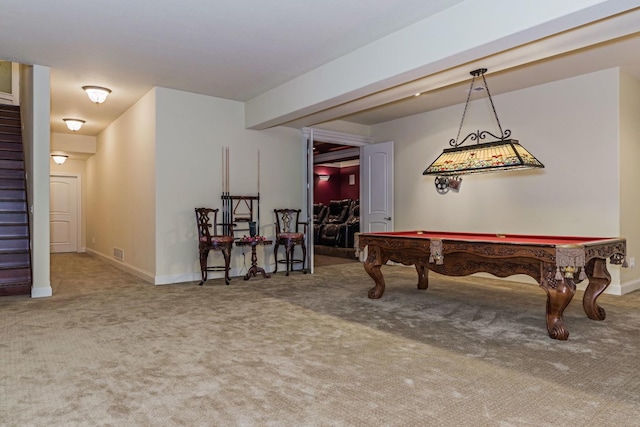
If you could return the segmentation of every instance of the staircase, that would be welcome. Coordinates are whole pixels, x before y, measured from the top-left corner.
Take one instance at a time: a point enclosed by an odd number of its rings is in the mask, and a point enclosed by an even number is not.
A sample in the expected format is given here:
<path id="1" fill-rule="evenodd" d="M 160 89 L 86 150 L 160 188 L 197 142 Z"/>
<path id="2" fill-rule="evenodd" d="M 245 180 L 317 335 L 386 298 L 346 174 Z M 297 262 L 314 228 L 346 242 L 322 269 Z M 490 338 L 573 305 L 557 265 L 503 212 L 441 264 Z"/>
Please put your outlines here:
<path id="1" fill-rule="evenodd" d="M 19 106 L 0 104 L 0 296 L 30 294 L 32 282 L 27 203 L 20 112 Z"/>

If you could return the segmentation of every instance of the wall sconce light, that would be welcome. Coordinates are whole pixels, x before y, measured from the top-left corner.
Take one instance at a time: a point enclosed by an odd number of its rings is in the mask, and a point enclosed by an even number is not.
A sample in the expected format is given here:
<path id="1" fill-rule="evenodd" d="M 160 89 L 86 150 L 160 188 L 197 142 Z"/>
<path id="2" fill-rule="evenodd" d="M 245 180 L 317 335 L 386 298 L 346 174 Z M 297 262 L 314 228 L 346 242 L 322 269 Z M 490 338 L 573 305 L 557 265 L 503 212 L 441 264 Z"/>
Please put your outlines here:
<path id="1" fill-rule="evenodd" d="M 52 157 L 52 158 L 56 164 L 61 165 L 67 160 L 68 156 L 66 155 L 59 154 L 55 154 L 50 156 Z"/>
<path id="2" fill-rule="evenodd" d="M 91 101 L 97 104 L 103 103 L 111 92 L 111 90 L 107 88 L 96 86 L 83 86 L 82 89 L 85 90 Z"/>
<path id="3" fill-rule="evenodd" d="M 325 182 L 329 180 L 330 179 L 330 175 L 319 175 L 319 180 L 321 181 L 325 181 Z"/>
<path id="4" fill-rule="evenodd" d="M 63 120 L 66 124 L 69 130 L 74 131 L 78 131 L 82 126 L 85 122 L 84 120 L 68 118 L 64 118 Z"/>
<path id="5" fill-rule="evenodd" d="M 449 144 L 452 148 L 444 149 L 442 154 L 424 171 L 422 175 L 435 175 L 435 185 L 438 192 L 443 194 L 450 190 L 458 191 L 461 183 L 460 175 L 521 169 L 544 168 L 543 164 L 515 140 L 510 138 L 511 132 L 508 128 L 503 131 L 484 75 L 487 69 L 481 68 L 471 72 L 472 78 L 464 110 L 456 138 L 450 140 Z M 469 103 L 470 96 L 473 91 L 476 77 L 482 77 L 487 94 L 501 135 L 495 135 L 488 131 L 480 131 L 472 132 L 459 142 L 460 135 Z M 489 135 L 498 141 L 481 143 Z M 461 147 L 468 140 L 477 142 L 473 145 Z"/>

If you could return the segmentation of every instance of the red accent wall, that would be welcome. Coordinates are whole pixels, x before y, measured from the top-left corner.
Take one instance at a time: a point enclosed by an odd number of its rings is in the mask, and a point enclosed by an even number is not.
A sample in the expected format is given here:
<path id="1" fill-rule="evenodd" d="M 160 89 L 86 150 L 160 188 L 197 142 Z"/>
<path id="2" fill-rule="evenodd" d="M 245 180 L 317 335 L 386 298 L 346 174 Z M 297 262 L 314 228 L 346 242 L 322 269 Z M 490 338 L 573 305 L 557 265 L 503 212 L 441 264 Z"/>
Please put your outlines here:
<path id="1" fill-rule="evenodd" d="M 340 169 L 340 179 L 341 183 L 340 190 L 340 194 L 342 199 L 348 198 L 351 199 L 359 199 L 359 165 L 357 166 L 345 167 Z M 352 180 L 353 184 L 350 183 L 350 176 Z"/>
<path id="2" fill-rule="evenodd" d="M 314 203 L 322 203 L 326 205 L 332 200 L 338 200 L 347 198 L 354 199 L 359 199 L 359 166 L 354 166 L 342 168 L 322 166 L 314 166 Z M 320 181 L 319 175 L 329 175 L 329 181 Z M 349 176 L 354 175 L 352 186 L 349 182 Z"/>

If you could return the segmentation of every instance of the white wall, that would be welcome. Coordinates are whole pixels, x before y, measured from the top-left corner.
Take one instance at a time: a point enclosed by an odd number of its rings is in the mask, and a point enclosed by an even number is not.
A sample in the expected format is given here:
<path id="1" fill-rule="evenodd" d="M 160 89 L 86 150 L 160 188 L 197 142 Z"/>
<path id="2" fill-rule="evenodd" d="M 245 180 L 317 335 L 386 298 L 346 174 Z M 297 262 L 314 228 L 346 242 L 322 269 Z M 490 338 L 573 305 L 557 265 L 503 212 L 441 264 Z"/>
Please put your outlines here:
<path id="1" fill-rule="evenodd" d="M 350 134 L 365 136 L 371 136 L 371 126 L 354 123 L 340 120 L 323 123 L 313 126 L 314 129 L 321 129 Z"/>
<path id="2" fill-rule="evenodd" d="M 156 93 L 153 89 L 97 136 L 97 152 L 86 161 L 86 186 L 87 250 L 101 255 L 109 260 L 113 260 L 113 250 L 116 248 L 124 250 L 124 264 L 133 272 L 151 281 L 155 271 L 155 196 L 156 192 L 155 147 L 156 134 L 155 109 Z"/>
<path id="3" fill-rule="evenodd" d="M 303 208 L 304 183 L 303 144 L 300 131 L 283 127 L 259 131 L 244 129 L 244 105 L 240 102 L 157 87 L 156 194 L 156 283 L 167 283 L 197 280 L 200 276 L 194 207 L 222 208 L 222 149 L 229 146 L 230 158 L 230 192 L 234 195 L 256 195 L 258 191 L 258 149 L 260 152 L 260 234 L 273 237 L 273 209 L 285 207 Z M 232 253 L 232 276 L 246 273 L 241 249 L 235 248 Z M 273 247 L 258 248 L 260 265 L 267 264 L 268 270 L 273 268 Z M 210 264 L 220 264 L 222 259 L 220 253 L 211 253 Z M 210 277 L 221 277 L 221 273 L 210 273 Z M 246 265 L 250 266 L 250 258 L 247 254 Z"/>
<path id="4" fill-rule="evenodd" d="M 636 263 L 640 263 L 640 168 L 637 163 L 640 159 L 640 80 L 622 72 L 620 78 L 620 178 L 621 210 L 620 215 L 621 235 L 627 238 L 627 252 L 629 257 L 635 257 Z M 626 284 L 625 291 L 640 289 L 640 268 L 636 267 L 622 270 L 621 274 L 622 282 Z"/>
<path id="5" fill-rule="evenodd" d="M 64 133 L 51 133 L 51 152 L 61 152 L 65 154 L 91 155 L 96 152 L 97 142 L 97 138 L 93 136 Z"/>
<path id="6" fill-rule="evenodd" d="M 618 69 L 611 69 L 496 96 L 494 102 L 503 128 L 511 129 L 515 138 L 545 165 L 545 169 L 464 176 L 460 192 L 441 195 L 436 192 L 432 177 L 423 177 L 422 172 L 448 145 L 448 141 L 456 136 L 464 105 L 459 105 L 374 126 L 371 132 L 376 141 L 395 140 L 395 229 L 447 230 L 473 232 L 597 236 L 620 236 L 620 205 L 618 164 L 620 155 L 618 140 Z M 485 98 L 472 102 L 466 116 L 463 136 L 478 129 L 495 131 L 490 122 L 490 108 Z M 612 267 L 613 284 L 619 284 L 619 268 Z"/>
<path id="7" fill-rule="evenodd" d="M 97 152 L 86 161 L 86 185 L 87 249 L 156 284 L 171 283 L 200 280 L 194 208 L 203 206 L 221 209 L 222 177 L 222 146 L 230 148 L 230 192 L 239 195 L 256 195 L 258 190 L 258 150 L 260 150 L 261 234 L 273 237 L 273 209 L 281 207 L 303 207 L 304 193 L 304 146 L 300 131 L 288 128 L 253 131 L 245 129 L 243 103 L 163 88 L 154 88 L 97 137 Z M 231 276 L 244 274 L 245 260 L 240 249 L 233 249 Z M 259 249 L 260 264 L 273 269 L 273 248 Z M 113 261 L 113 247 L 124 250 L 124 263 Z M 220 253 L 212 253 L 209 261 L 213 265 L 221 261 Z M 223 273 L 211 273 L 210 278 L 221 277 Z M 247 254 L 246 265 L 251 265 Z"/>

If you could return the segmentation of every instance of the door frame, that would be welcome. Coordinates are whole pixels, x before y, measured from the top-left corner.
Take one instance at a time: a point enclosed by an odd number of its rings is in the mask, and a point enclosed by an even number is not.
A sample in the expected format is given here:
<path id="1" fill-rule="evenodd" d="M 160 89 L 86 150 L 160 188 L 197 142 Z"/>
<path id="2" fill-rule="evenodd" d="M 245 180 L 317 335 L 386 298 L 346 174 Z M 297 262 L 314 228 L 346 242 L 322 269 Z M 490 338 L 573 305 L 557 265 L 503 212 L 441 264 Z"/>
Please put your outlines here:
<path id="1" fill-rule="evenodd" d="M 313 170 L 313 157 L 312 153 L 313 143 L 315 140 L 349 146 L 359 147 L 360 150 L 359 159 L 362 163 L 363 151 L 362 147 L 373 143 L 373 138 L 365 136 L 311 127 L 306 127 L 301 129 L 306 150 L 306 171 L 307 169 L 305 203 L 307 210 L 307 218 L 308 230 L 312 230 L 313 222 L 313 206 L 314 202 L 313 193 L 313 185 L 314 181 Z M 308 231 L 306 236 L 307 254 L 307 263 L 309 272 L 313 274 L 314 270 L 313 258 L 314 254 L 313 242 L 313 233 Z M 362 178 L 360 182 L 359 192 L 362 194 L 363 188 Z M 360 178 L 362 177 L 362 168 L 360 168 Z M 362 221 L 362 215 L 359 220 Z"/>
<path id="2" fill-rule="evenodd" d="M 50 183 L 52 178 L 57 177 L 72 178 L 76 178 L 77 187 L 76 190 L 77 219 L 77 246 L 76 253 L 82 253 L 86 252 L 86 247 L 82 245 L 82 226 L 83 222 L 82 209 L 82 189 L 81 174 L 77 173 L 55 172 L 50 174 Z"/>
<path id="3" fill-rule="evenodd" d="M 15 62 L 7 61 L 3 61 L 11 64 L 11 75 L 12 81 L 11 88 L 11 92 L 4 92 L 0 91 L 0 101 L 3 101 L 3 103 L 8 103 L 12 105 L 20 105 L 20 89 L 20 64 Z"/>

